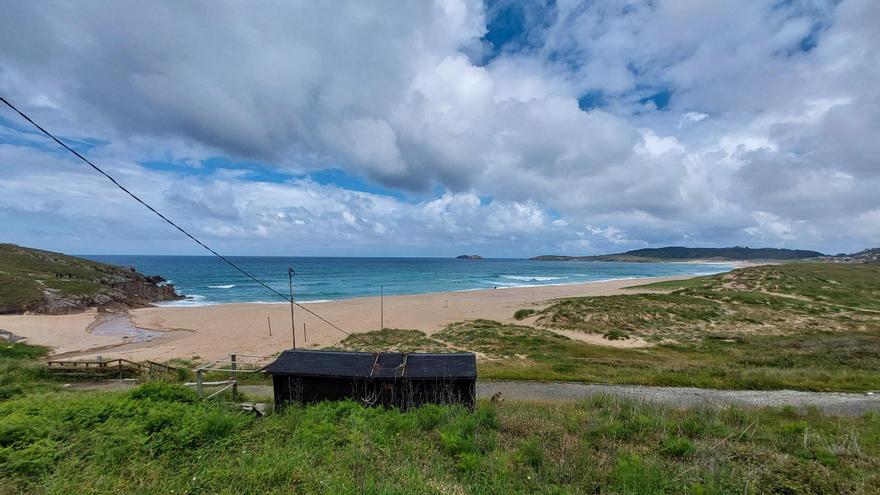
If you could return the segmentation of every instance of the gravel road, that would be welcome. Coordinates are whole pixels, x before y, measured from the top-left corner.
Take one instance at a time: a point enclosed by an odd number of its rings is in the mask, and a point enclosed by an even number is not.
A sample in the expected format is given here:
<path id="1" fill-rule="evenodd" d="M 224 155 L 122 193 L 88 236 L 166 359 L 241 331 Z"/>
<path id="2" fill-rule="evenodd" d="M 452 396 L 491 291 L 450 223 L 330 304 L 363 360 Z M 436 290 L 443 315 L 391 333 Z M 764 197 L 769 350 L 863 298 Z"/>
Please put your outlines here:
<path id="1" fill-rule="evenodd" d="M 673 407 L 723 407 L 732 405 L 751 408 L 791 406 L 800 409 L 815 408 L 827 414 L 851 416 L 871 411 L 880 412 L 880 394 L 823 392 L 807 392 L 787 390 L 761 391 L 721 390 L 680 387 L 654 387 L 619 385 L 605 385 L 565 382 L 491 381 L 480 381 L 477 387 L 478 397 L 489 397 L 500 391 L 504 400 L 547 401 L 571 401 L 602 394 Z"/>

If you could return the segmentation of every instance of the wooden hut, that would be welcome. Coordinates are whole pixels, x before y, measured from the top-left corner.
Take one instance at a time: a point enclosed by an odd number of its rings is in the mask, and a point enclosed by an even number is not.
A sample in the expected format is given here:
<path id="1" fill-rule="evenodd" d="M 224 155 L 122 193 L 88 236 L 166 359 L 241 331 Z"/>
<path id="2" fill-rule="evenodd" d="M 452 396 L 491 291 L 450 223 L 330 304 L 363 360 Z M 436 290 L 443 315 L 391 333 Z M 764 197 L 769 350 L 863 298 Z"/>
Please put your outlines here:
<path id="1" fill-rule="evenodd" d="M 352 399 L 367 405 L 379 405 L 404 409 L 428 403 L 445 404 L 461 404 L 472 408 L 475 401 L 476 367 L 475 355 L 471 353 L 393 353 L 345 352 L 310 350 L 287 350 L 263 370 L 272 376 L 276 409 L 293 402 L 300 404 L 328 400 Z"/>

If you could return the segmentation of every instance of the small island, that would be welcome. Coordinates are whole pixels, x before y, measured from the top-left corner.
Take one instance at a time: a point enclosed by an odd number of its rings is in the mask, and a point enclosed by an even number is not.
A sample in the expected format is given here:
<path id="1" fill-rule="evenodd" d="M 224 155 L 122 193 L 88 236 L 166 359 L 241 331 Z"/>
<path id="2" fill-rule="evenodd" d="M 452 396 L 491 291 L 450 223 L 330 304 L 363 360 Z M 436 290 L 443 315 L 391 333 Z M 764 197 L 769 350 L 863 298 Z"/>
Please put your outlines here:
<path id="1" fill-rule="evenodd" d="M 456 257 L 456 259 L 471 260 L 480 260 L 484 259 L 482 256 L 478 255 L 468 255 L 464 254 Z"/>

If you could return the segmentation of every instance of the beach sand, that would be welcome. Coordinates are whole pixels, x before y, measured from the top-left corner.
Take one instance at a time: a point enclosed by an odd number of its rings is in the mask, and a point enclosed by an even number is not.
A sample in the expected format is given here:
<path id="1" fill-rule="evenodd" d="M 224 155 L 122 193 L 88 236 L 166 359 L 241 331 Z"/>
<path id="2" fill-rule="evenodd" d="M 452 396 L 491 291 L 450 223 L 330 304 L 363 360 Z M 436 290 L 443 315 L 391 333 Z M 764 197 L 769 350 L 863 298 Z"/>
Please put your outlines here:
<path id="1" fill-rule="evenodd" d="M 95 312 L 61 316 L 35 315 L 0 316 L 0 328 L 28 338 L 30 343 L 52 347 L 54 354 L 65 359 L 83 359 L 101 355 L 105 358 L 164 361 L 174 358 L 192 359 L 202 361 L 223 358 L 232 352 L 254 355 L 272 355 L 291 347 L 290 305 L 284 304 L 234 303 L 192 307 L 154 307 L 130 310 L 131 320 L 137 327 L 161 331 L 160 335 L 148 342 L 130 343 L 121 337 L 92 335 L 89 331 L 98 316 Z M 617 280 L 579 284 L 395 296 L 384 297 L 384 328 L 417 329 L 429 335 L 454 322 L 473 319 L 487 319 L 514 323 L 513 314 L 518 309 L 544 307 L 551 299 L 568 297 L 610 295 L 634 292 L 623 288 L 650 282 L 690 278 L 689 276 Z M 380 329 L 380 301 L 378 296 L 307 304 L 307 308 L 348 332 L 355 333 Z M 347 336 L 297 306 L 295 310 L 297 348 L 320 348 L 336 344 Z M 636 342 L 606 340 L 585 335 L 580 340 L 595 344 L 633 346 Z M 272 332 L 270 337 L 267 318 L 271 320 Z"/>

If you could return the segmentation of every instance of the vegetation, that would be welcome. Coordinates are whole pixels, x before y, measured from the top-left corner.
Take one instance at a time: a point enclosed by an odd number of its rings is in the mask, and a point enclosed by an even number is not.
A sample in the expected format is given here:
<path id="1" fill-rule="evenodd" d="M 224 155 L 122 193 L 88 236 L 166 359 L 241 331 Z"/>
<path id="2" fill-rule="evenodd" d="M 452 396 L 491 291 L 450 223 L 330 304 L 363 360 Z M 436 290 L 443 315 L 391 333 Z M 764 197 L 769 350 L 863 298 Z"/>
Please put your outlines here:
<path id="1" fill-rule="evenodd" d="M 576 261 L 619 261 L 642 262 L 669 261 L 708 260 L 742 261 L 749 260 L 799 260 L 824 256 L 818 251 L 767 248 L 752 248 L 736 246 L 725 248 L 701 248 L 671 247 L 638 249 L 616 254 L 593 256 L 568 256 L 546 255 L 531 258 L 535 260 Z"/>
<path id="2" fill-rule="evenodd" d="M 349 335 L 333 349 L 344 350 L 373 352 L 384 351 L 407 352 L 419 351 L 424 352 L 442 352 L 450 350 L 446 345 L 433 339 L 428 339 L 423 332 L 417 330 L 383 329 L 384 330 Z"/>
<path id="3" fill-rule="evenodd" d="M 362 407 L 351 402 L 325 403 L 282 411 L 260 419 L 230 409 L 222 403 L 198 401 L 188 389 L 168 384 L 151 384 L 127 393 L 82 393 L 62 392 L 34 394 L 0 403 L 0 487 L 0 492 L 97 493 L 726 493 L 870 493 L 880 490 L 880 420 L 875 414 L 857 418 L 835 418 L 789 410 L 744 411 L 739 409 L 678 411 L 601 396 L 576 404 L 481 403 L 474 413 L 455 407 L 426 406 L 409 412 Z"/>
<path id="4" fill-rule="evenodd" d="M 350 401 L 289 408 L 262 418 L 237 410 L 222 400 L 202 401 L 190 389 L 171 383 L 148 383 L 128 392 L 86 392 L 65 390 L 53 383 L 38 360 L 46 349 L 18 343 L 0 347 L 0 493 L 631 493 L 875 493 L 880 487 L 880 416 L 832 417 L 789 409 L 743 410 L 735 408 L 676 410 L 608 397 L 595 397 L 578 403 L 550 404 L 480 401 L 475 412 L 456 407 L 427 406 L 407 412 L 363 407 Z M 585 345 L 545 329 L 480 321 L 452 325 L 429 340 L 450 347 L 467 346 L 486 354 L 488 364 L 519 360 L 534 368 L 565 374 L 581 360 L 596 362 L 607 348 Z M 401 333 L 414 343 L 428 338 L 411 331 L 389 330 L 375 333 L 387 340 Z"/>
<path id="5" fill-rule="evenodd" d="M 773 390 L 778 389 L 855 391 L 880 390 L 880 336 L 868 334 L 839 334 L 828 332 L 783 336 L 748 335 L 731 338 L 712 336 L 697 342 L 661 344 L 644 348 L 621 348 L 587 344 L 545 329 L 480 320 L 457 323 L 429 337 L 420 334 L 418 341 L 428 341 L 429 345 L 408 347 L 406 351 L 436 351 L 441 346 L 445 351 L 464 350 L 478 353 L 478 375 L 484 379 L 572 381 L 663 386 L 687 386 L 708 388 Z M 382 351 L 385 339 L 372 341 L 373 333 L 358 334 L 357 350 Z M 610 334 L 604 337 L 613 340 L 627 336 Z M 340 346 L 347 346 L 346 340 Z"/>
<path id="6" fill-rule="evenodd" d="M 405 350 L 467 350 L 479 353 L 479 376 L 497 379 L 566 380 L 630 384 L 743 389 L 880 390 L 880 265 L 803 264 L 754 267 L 714 276 L 642 286 L 658 292 L 558 300 L 541 311 L 519 310 L 514 318 L 537 317 L 534 327 L 481 320 L 457 323 L 429 337 L 414 330 L 358 334 L 356 347 L 348 338 L 340 347 L 374 351 L 393 347 L 395 341 L 406 342 Z M 640 348 L 616 348 L 611 343 L 638 337 L 654 345 Z M 601 347 L 577 340 L 578 334 L 598 334 L 610 342 Z"/>
<path id="7" fill-rule="evenodd" d="M 10 344 L 0 341 L 0 401 L 24 394 L 27 391 L 46 390 L 55 388 L 53 385 L 45 382 L 46 376 L 45 367 L 36 360 L 46 355 L 49 350 L 44 347 L 27 345 L 19 343 Z"/>
<path id="8" fill-rule="evenodd" d="M 534 309 L 519 309 L 514 314 L 514 319 L 518 320 L 522 320 L 527 318 L 535 314 L 538 311 Z"/>
<path id="9" fill-rule="evenodd" d="M 58 253 L 26 248 L 11 244 L 0 244 L 0 313 L 20 313 L 26 311 L 57 313 L 80 311 L 91 306 L 142 305 L 150 301 L 178 298 L 172 286 L 165 286 L 161 277 L 146 277 L 131 270 Z"/>

